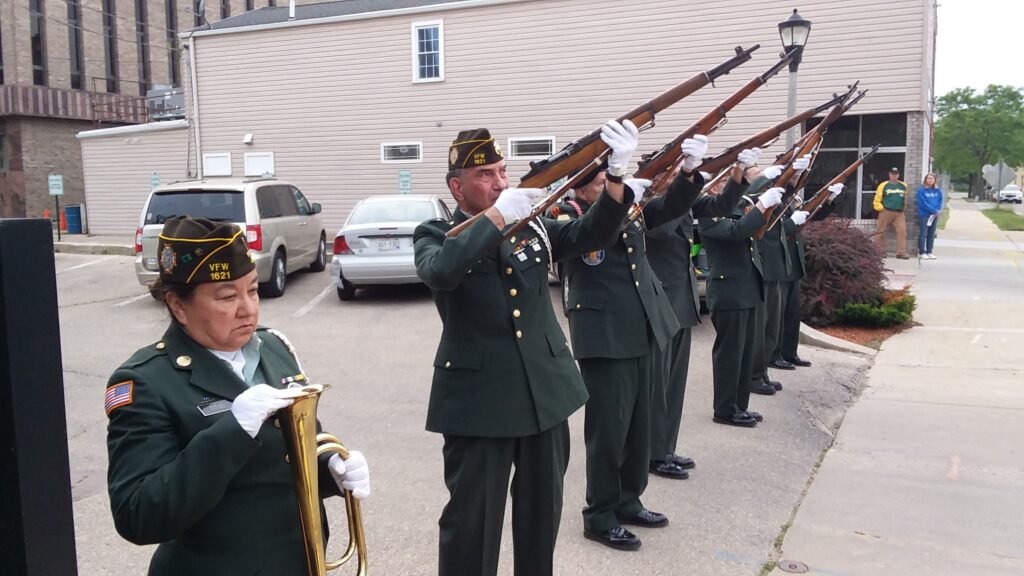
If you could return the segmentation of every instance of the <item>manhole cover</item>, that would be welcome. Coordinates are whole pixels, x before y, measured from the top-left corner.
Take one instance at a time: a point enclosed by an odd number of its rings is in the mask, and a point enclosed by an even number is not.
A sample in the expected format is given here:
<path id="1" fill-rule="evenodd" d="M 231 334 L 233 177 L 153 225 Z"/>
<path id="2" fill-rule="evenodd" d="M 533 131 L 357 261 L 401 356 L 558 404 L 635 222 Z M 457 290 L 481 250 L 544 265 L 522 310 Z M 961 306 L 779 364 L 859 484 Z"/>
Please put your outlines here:
<path id="1" fill-rule="evenodd" d="M 778 567 L 785 572 L 790 573 L 802 574 L 808 572 L 808 568 L 805 564 L 798 562 L 785 560 L 779 561 Z"/>

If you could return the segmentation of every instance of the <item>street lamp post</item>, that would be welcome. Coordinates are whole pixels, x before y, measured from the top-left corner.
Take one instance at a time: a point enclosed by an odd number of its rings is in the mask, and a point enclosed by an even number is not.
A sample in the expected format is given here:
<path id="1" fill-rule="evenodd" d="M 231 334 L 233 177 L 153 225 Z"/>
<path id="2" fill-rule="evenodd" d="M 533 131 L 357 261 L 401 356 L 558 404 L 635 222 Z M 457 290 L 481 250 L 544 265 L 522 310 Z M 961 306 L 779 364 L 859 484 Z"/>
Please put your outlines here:
<path id="1" fill-rule="evenodd" d="M 811 30 L 811 22 L 802 18 L 794 8 L 792 15 L 784 21 L 778 23 L 779 32 L 785 53 L 793 55 L 789 65 L 789 85 L 787 114 L 790 118 L 796 114 L 796 107 L 798 68 L 802 60 L 802 54 Z M 795 139 L 795 127 L 788 130 L 786 136 L 786 145 L 787 149 L 793 146 Z"/>

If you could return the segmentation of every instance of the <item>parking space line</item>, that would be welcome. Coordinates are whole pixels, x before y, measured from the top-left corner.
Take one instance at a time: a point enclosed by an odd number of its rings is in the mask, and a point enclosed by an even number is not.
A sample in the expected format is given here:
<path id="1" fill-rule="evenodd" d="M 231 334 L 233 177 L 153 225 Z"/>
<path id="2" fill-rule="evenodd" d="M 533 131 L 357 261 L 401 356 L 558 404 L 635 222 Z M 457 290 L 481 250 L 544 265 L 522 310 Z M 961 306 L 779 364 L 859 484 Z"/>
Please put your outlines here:
<path id="1" fill-rule="evenodd" d="M 302 317 L 319 304 L 324 299 L 329 295 L 331 291 L 335 289 L 335 285 L 332 283 L 324 288 L 321 292 L 293 314 L 291 316 L 295 318 Z"/>
<path id="2" fill-rule="evenodd" d="M 115 307 L 123 307 L 135 302 L 142 300 L 148 297 L 150 297 L 150 293 L 146 293 L 133 297 L 113 305 Z"/>
<path id="3" fill-rule="evenodd" d="M 56 274 L 60 274 L 62 273 L 79 269 L 96 264 L 109 260 L 117 256 L 107 256 L 107 257 L 92 261 L 81 264 L 65 269 L 56 271 Z"/>

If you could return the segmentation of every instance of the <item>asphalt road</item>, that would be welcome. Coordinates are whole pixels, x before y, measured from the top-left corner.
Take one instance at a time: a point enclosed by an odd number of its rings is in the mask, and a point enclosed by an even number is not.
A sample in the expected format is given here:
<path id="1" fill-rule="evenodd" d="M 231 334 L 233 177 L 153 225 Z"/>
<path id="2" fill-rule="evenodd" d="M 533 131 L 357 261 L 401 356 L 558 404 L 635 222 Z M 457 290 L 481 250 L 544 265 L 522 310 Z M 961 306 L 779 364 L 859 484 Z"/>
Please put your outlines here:
<path id="1" fill-rule="evenodd" d="M 774 374 L 787 388 L 772 398 L 754 396 L 751 407 L 765 414 L 766 422 L 751 431 L 711 423 L 711 350 L 714 334 L 708 320 L 695 331 L 680 451 L 697 459 L 697 468 L 686 482 L 653 477 L 643 502 L 650 508 L 667 514 L 672 522 L 666 529 L 640 531 L 644 546 L 638 553 L 615 552 L 583 539 L 581 516 L 585 486 L 582 409 L 571 418 L 572 456 L 566 479 L 565 503 L 556 563 L 560 575 L 609 573 L 666 575 L 685 574 L 719 575 L 756 574 L 771 555 L 782 525 L 789 522 L 815 467 L 850 401 L 858 394 L 869 360 L 852 354 L 802 347 L 801 355 L 814 362 L 814 367 Z M 364 451 L 370 463 L 374 494 L 363 504 L 372 574 L 409 576 L 436 574 L 437 519 L 447 499 L 442 477 L 441 438 L 424 430 L 433 358 L 441 326 L 427 290 L 420 286 L 362 291 L 356 301 L 339 302 L 327 273 L 291 275 L 285 297 L 261 302 L 261 323 L 282 330 L 295 343 L 305 371 L 313 381 L 334 385 L 321 401 L 320 419 L 350 447 Z M 153 549 L 124 542 L 114 531 L 105 489 L 106 458 L 103 395 L 107 376 L 137 348 L 158 341 L 168 323 L 167 313 L 136 284 L 130 257 L 56 254 L 64 378 L 79 575 L 143 575 Z M 511 574 L 511 533 L 505 528 L 500 574 Z M 328 509 L 340 513 L 340 506 L 333 502 Z"/>

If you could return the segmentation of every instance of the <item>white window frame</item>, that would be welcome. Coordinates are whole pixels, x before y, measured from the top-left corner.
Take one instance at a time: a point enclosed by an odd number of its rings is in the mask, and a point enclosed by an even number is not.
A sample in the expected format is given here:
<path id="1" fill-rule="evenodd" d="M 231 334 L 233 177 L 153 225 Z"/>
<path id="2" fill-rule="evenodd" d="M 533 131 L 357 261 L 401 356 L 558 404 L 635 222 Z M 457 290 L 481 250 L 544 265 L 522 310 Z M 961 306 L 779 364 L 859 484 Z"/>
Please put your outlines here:
<path id="1" fill-rule="evenodd" d="M 202 157 L 203 161 L 203 176 L 232 176 L 232 156 L 230 152 L 224 152 L 222 153 L 204 153 Z"/>
<path id="2" fill-rule="evenodd" d="M 411 25 L 411 47 L 412 83 L 422 83 L 443 82 L 445 78 L 445 60 L 444 21 L 443 20 L 437 20 L 414 22 Z M 439 76 L 435 78 L 420 78 L 419 71 L 418 30 L 424 28 L 431 28 L 433 27 L 438 28 L 439 55 Z"/>
<path id="3" fill-rule="evenodd" d="M 519 142 L 547 140 L 551 142 L 551 153 L 553 154 L 557 151 L 556 144 L 556 136 L 528 136 L 526 137 L 508 137 L 507 144 L 508 158 L 512 160 L 534 160 L 547 158 L 551 155 L 534 156 L 518 155 L 515 154 L 516 149 L 515 144 Z"/>
<path id="4" fill-rule="evenodd" d="M 422 163 L 424 160 L 424 147 L 422 141 L 401 141 L 397 142 L 384 142 L 380 144 L 380 159 L 382 164 L 405 164 Z M 396 160 L 386 158 L 385 149 L 388 147 L 395 147 L 398 146 L 417 146 L 419 151 L 418 159 Z"/>
<path id="5" fill-rule="evenodd" d="M 276 171 L 274 152 L 249 152 L 244 154 L 244 176 L 249 177 L 260 177 L 266 174 L 275 175 Z M 260 160 L 265 161 L 269 159 L 271 170 L 259 170 L 255 161 Z"/>

